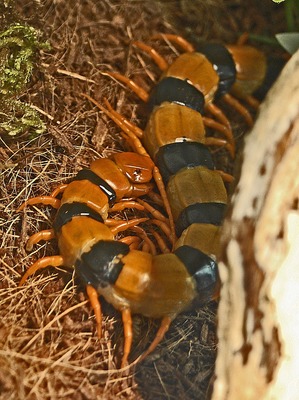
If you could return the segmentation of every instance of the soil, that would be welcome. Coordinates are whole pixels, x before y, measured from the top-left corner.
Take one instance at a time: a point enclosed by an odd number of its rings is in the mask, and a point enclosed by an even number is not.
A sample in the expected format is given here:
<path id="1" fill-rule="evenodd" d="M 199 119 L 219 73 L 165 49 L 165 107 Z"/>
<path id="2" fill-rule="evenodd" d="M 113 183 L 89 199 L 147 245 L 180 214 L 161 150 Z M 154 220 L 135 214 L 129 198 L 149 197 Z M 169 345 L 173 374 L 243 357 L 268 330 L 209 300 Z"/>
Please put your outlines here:
<path id="1" fill-rule="evenodd" d="M 159 1 L 151 0 L 78 0 L 73 2 L 60 0 L 16 0 L 0 21 L 2 29 L 14 21 L 30 24 L 41 31 L 52 47 L 37 54 L 32 78 L 27 89 L 20 98 L 38 108 L 47 127 L 45 134 L 34 136 L 32 131 L 12 139 L 2 138 L 0 142 L 1 192 L 0 221 L 1 225 L 0 312 L 0 399 L 73 399 L 77 400 L 102 399 L 206 399 L 211 388 L 217 346 L 216 323 L 217 304 L 213 302 L 207 306 L 178 316 L 162 343 L 145 361 L 125 371 L 119 371 L 123 341 L 122 323 L 119 313 L 103 301 L 104 328 L 102 340 L 97 339 L 93 314 L 83 288 L 71 271 L 47 269 L 30 278 L 23 287 L 16 286 L 25 270 L 38 258 L 58 253 L 56 242 L 40 243 L 30 254 L 25 251 L 26 239 L 35 232 L 50 228 L 55 212 L 49 207 L 30 206 L 22 213 L 16 213 L 17 208 L 28 198 L 48 194 L 61 184 L 68 181 L 78 170 L 88 166 L 93 159 L 126 149 L 118 127 L 80 94 L 85 92 L 102 103 L 105 96 L 117 111 L 143 129 L 147 115 L 136 96 L 114 80 L 104 75 L 104 71 L 116 71 L 131 77 L 148 91 L 153 87 L 161 72 L 146 55 L 132 47 L 132 40 L 137 39 L 152 44 L 170 62 L 178 53 L 178 49 L 163 42 L 154 42 L 149 39 L 156 32 L 176 33 L 195 43 L 199 39 L 234 43 L 244 31 L 265 38 L 285 30 L 283 6 L 270 1 L 188 0 Z M 131 361 L 135 360 L 147 346 L 160 324 L 137 315 L 134 319 L 134 340 Z M 238 116 L 223 106 L 229 117 L 236 137 L 237 147 L 241 147 L 247 127 Z M 233 165 L 225 151 L 213 153 L 217 167 L 232 173 Z M 268 54 L 280 51 L 261 42 L 251 42 Z"/>

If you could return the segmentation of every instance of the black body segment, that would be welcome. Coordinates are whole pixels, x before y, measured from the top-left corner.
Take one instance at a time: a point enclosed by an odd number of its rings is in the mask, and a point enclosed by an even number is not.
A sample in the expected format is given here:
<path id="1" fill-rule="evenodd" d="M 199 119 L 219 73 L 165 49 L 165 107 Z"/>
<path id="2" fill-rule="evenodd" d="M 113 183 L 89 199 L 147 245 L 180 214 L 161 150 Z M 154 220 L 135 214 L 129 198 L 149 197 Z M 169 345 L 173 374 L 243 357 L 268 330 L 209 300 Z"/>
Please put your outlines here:
<path id="1" fill-rule="evenodd" d="M 222 223 L 223 218 L 226 207 L 226 204 L 220 203 L 211 202 L 209 203 L 196 203 L 191 205 L 183 210 L 180 215 L 176 222 L 176 233 L 178 237 L 180 236 L 185 229 L 193 223 L 205 223 L 220 226 Z"/>
<path id="2" fill-rule="evenodd" d="M 184 168 L 188 168 L 198 166 L 204 166 L 209 169 L 214 169 L 214 163 L 212 159 L 211 155 L 207 147 L 201 143 L 195 142 L 189 142 L 181 142 L 169 144 L 161 147 L 156 154 L 155 161 L 158 166 L 164 182 L 166 185 L 170 178 L 170 177 L 174 175 L 179 171 Z"/>
<path id="3" fill-rule="evenodd" d="M 92 170 L 88 169 L 83 169 L 78 172 L 78 174 L 71 181 L 87 180 L 99 187 L 107 197 L 110 205 L 113 205 L 116 199 L 116 194 L 115 192 L 108 183 L 101 178 L 95 173 Z"/>
<path id="4" fill-rule="evenodd" d="M 192 85 L 187 82 L 187 81 L 172 77 L 168 77 L 163 79 L 156 85 L 151 94 L 149 100 L 148 105 L 151 111 L 155 106 L 159 106 L 164 102 L 176 103 L 190 108 L 201 113 L 202 115 L 204 108 L 205 101 L 204 99 L 204 95 Z"/>
<path id="5" fill-rule="evenodd" d="M 99 287 L 103 288 L 107 286 L 115 283 L 122 269 L 123 265 L 122 259 L 130 250 L 127 244 L 117 241 L 108 241 L 105 240 L 97 242 L 88 252 L 82 254 L 81 259 L 76 261 L 76 265 L 75 266 L 76 270 L 84 284 L 92 285 L 96 289 Z"/>
<path id="6" fill-rule="evenodd" d="M 53 223 L 53 227 L 56 232 L 60 231 L 63 225 L 67 224 L 73 217 L 86 216 L 91 218 L 99 222 L 104 223 L 103 219 L 100 214 L 96 212 L 88 206 L 86 204 L 77 202 L 71 203 L 65 203 L 59 208 L 55 219 Z"/>
<path id="7" fill-rule="evenodd" d="M 220 97 L 229 92 L 236 79 L 236 69 L 234 61 L 232 56 L 224 45 L 216 43 L 202 43 L 196 46 L 196 51 L 200 52 L 206 56 L 213 66 L 219 77 L 219 81 L 218 88 L 216 92 L 215 97 Z"/>
<path id="8" fill-rule="evenodd" d="M 217 262 L 212 258 L 205 254 L 199 250 L 192 247 L 184 245 L 180 247 L 174 252 L 177 256 L 184 264 L 189 273 L 195 281 L 196 287 L 198 294 L 198 298 L 197 300 L 199 303 L 211 300 L 215 295 L 216 290 L 219 284 L 219 275 Z"/>

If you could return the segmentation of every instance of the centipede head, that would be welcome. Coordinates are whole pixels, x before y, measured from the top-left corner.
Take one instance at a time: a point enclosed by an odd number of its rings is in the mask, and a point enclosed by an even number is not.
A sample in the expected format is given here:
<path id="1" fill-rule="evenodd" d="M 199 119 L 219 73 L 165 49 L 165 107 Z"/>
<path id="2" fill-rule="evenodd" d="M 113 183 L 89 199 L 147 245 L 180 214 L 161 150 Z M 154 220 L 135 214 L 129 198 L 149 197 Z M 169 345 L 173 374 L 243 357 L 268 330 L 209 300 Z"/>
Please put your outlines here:
<path id="1" fill-rule="evenodd" d="M 149 182 L 152 178 L 152 174 L 154 166 L 154 164 L 150 157 L 131 152 L 125 152 L 121 153 L 118 153 L 113 156 L 115 162 L 120 169 L 127 177 L 131 182 L 136 183 L 145 183 Z"/>

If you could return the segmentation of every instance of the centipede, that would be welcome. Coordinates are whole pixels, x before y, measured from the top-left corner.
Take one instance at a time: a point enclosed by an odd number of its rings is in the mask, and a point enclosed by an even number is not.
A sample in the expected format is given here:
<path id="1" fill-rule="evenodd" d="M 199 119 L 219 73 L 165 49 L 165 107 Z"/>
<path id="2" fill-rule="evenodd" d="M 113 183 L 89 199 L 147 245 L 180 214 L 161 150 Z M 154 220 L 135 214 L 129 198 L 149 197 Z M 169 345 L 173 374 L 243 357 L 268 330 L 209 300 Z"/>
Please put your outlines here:
<path id="1" fill-rule="evenodd" d="M 146 127 L 143 131 L 119 113 L 104 99 L 105 106 L 87 94 L 81 94 L 116 123 L 133 150 L 115 155 L 110 159 L 99 159 L 92 162 L 90 168 L 81 170 L 71 182 L 60 186 L 49 196 L 31 198 L 21 205 L 18 211 L 23 210 L 26 206 L 40 203 L 54 207 L 57 211 L 52 229 L 39 232 L 30 237 L 27 244 L 27 251 L 40 241 L 56 238 L 58 242 L 59 255 L 38 259 L 23 275 L 20 285 L 24 284 L 28 277 L 43 268 L 64 266 L 75 270 L 83 283 L 95 315 L 98 337 L 101 338 L 102 316 L 99 295 L 121 312 L 124 332 L 124 343 L 121 367 L 127 367 L 132 345 L 132 314 L 141 314 L 149 318 L 162 319 L 156 336 L 140 358 L 141 361 L 152 352 L 162 340 L 176 316 L 185 310 L 195 307 L 200 307 L 219 297 L 220 283 L 217 259 L 220 243 L 221 226 L 228 200 L 225 182 L 231 180 L 230 175 L 216 169 L 210 150 L 210 146 L 224 147 L 234 158 L 235 144 L 229 121 L 221 110 L 214 103 L 215 98 L 222 96 L 243 115 L 249 125 L 253 121 L 245 107 L 229 93 L 230 89 L 238 97 L 257 107 L 251 93 L 265 81 L 266 71 L 264 60 L 259 51 L 238 51 L 229 47 L 224 47 L 217 60 L 213 59 L 215 51 L 201 52 L 179 36 L 166 35 L 167 39 L 180 45 L 185 52 L 169 65 L 153 48 L 141 42 L 134 42 L 134 46 L 148 53 L 164 73 L 150 94 L 132 80 L 116 72 L 104 73 L 124 83 L 151 107 Z M 140 249 L 138 237 L 147 238 L 146 232 L 138 226 L 148 220 L 159 220 L 158 224 L 170 238 L 172 249 L 163 251 L 163 243 L 158 254 L 151 250 L 149 242 Z M 108 219 L 110 211 L 122 210 L 127 207 L 148 210 L 152 216 L 117 222 Z M 151 193 L 153 189 L 153 176 L 168 218 L 162 216 L 138 198 Z M 134 228 L 138 238 L 130 235 L 116 240 L 115 234 Z M 207 137 L 205 126 L 217 130 L 223 137 Z M 156 35 L 153 39 L 161 39 L 164 35 Z M 213 118 L 203 114 L 208 110 Z"/>

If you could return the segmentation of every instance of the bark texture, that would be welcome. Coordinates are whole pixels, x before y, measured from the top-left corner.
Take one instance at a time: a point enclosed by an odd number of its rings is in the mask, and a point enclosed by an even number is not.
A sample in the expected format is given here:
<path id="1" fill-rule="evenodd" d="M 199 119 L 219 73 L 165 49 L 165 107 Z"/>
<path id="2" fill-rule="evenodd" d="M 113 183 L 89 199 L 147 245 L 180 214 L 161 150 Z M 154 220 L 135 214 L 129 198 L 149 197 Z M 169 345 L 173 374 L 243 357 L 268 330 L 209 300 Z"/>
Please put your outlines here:
<path id="1" fill-rule="evenodd" d="M 299 52 L 297 52 L 288 63 L 261 108 L 260 114 L 252 131 L 245 142 L 242 166 L 239 182 L 236 188 L 229 214 L 223 228 L 223 252 L 220 264 L 220 271 L 223 285 L 219 310 L 219 347 L 216 365 L 216 376 L 212 400 L 229 399 L 277 399 L 282 400 L 298 398 L 299 388 L 298 370 L 299 350 L 298 340 L 299 332 L 299 319 L 297 309 L 299 302 L 299 214 L 298 207 L 299 183 Z"/>

